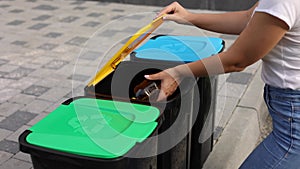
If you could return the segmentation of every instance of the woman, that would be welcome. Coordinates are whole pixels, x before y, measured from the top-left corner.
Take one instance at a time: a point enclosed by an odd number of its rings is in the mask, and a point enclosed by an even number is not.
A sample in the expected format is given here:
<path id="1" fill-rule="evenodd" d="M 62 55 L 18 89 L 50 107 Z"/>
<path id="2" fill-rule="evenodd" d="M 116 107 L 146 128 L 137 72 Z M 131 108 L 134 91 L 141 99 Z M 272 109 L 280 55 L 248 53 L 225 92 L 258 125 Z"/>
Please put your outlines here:
<path id="1" fill-rule="evenodd" d="M 300 7 L 300 0 L 261 0 L 248 10 L 216 14 L 198 14 L 189 12 L 176 2 L 164 8 L 157 16 L 165 15 L 164 19 L 173 21 L 184 24 L 192 24 L 200 28 L 221 33 L 240 35 L 229 49 L 219 54 L 205 59 L 171 68 L 156 74 L 144 76 L 150 80 L 161 80 L 161 91 L 158 100 L 164 99 L 175 91 L 182 79 L 187 76 L 195 76 L 197 77 L 232 72 L 238 72 L 261 59 L 262 61 L 262 78 L 265 83 L 264 94 L 264 98 L 273 121 L 273 131 L 249 156 L 240 167 L 242 169 L 247 169 L 251 168 L 256 169 L 293 169 L 300 168 Z"/>

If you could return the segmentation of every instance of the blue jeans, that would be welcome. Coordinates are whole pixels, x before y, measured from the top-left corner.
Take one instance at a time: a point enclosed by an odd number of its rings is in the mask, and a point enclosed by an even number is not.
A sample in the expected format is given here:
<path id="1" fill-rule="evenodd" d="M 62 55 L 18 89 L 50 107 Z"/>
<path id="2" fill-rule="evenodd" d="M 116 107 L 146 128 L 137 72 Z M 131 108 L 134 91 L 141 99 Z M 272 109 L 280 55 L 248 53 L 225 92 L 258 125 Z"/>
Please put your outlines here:
<path id="1" fill-rule="evenodd" d="M 240 167 L 240 169 L 300 169 L 300 91 L 285 89 L 276 88 L 265 84 L 264 93 L 264 98 L 273 121 L 273 131 L 269 135 L 249 156 Z"/>

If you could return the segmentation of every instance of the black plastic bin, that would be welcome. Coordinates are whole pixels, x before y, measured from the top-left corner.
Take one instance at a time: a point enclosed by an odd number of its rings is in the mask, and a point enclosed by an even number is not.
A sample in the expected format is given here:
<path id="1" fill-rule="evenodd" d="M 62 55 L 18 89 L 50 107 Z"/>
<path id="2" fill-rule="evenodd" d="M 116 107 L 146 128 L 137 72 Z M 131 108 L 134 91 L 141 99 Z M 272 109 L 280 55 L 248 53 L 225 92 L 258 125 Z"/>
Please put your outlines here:
<path id="1" fill-rule="evenodd" d="M 141 104 L 149 105 L 150 104 L 159 109 L 164 120 L 158 131 L 158 134 L 162 133 L 168 130 L 171 125 L 179 118 L 179 124 L 175 126 L 176 128 L 169 132 L 164 136 L 158 136 L 158 149 L 164 148 L 163 146 L 171 143 L 174 147 L 170 150 L 162 154 L 178 153 L 182 154 L 181 156 L 177 155 L 177 156 L 164 155 L 160 160 L 166 161 L 173 160 L 173 169 L 177 169 L 185 168 L 187 164 L 187 156 L 188 152 L 186 148 L 188 139 L 186 135 L 188 131 L 189 118 L 192 111 L 192 102 L 190 102 L 188 98 L 194 92 L 193 88 L 194 84 L 189 83 L 193 79 L 185 79 L 181 84 L 180 90 L 178 90 L 164 102 L 148 101 L 143 101 L 134 99 L 133 87 L 145 80 L 144 75 L 156 73 L 165 69 L 175 66 L 174 64 L 143 63 L 131 61 L 123 61 L 118 66 L 116 70 L 94 86 L 86 86 L 85 91 L 86 96 L 106 99 L 119 100 Z M 169 163 L 162 163 L 157 165 L 160 166 L 162 164 L 169 166 Z M 180 139 L 173 139 L 174 136 L 181 137 Z M 179 114 L 180 110 L 184 110 L 185 113 Z M 162 167 L 165 168 L 169 168 L 166 166 Z"/>
<path id="2" fill-rule="evenodd" d="M 194 90 L 194 94 L 187 98 L 193 105 L 193 112 L 190 120 L 195 122 L 187 137 L 188 139 L 184 148 L 187 150 L 181 151 L 177 151 L 176 148 L 171 150 L 167 153 L 163 154 L 158 157 L 158 169 L 172 169 L 176 168 L 185 169 L 198 169 L 202 167 L 209 154 L 213 148 L 214 115 L 216 104 L 217 76 L 212 76 L 208 77 L 197 78 L 197 90 Z M 168 64 L 179 64 L 186 63 L 202 59 L 220 53 L 224 48 L 225 43 L 222 39 L 213 37 L 176 36 L 158 35 L 153 37 L 142 46 L 135 50 L 131 55 L 131 60 L 143 64 L 149 63 Z M 187 162 L 185 167 L 178 167 L 176 164 L 177 159 L 182 157 L 182 152 L 186 152 L 186 158 Z M 166 121 L 168 121 L 168 117 L 166 117 Z"/>
<path id="3" fill-rule="evenodd" d="M 156 169 L 157 163 L 157 157 L 153 156 L 137 158 L 145 152 L 149 151 L 156 152 L 157 140 L 154 136 L 158 134 L 158 129 L 162 122 L 159 110 L 155 107 L 137 104 L 115 101 L 105 100 L 83 97 L 71 99 L 66 101 L 42 120 L 21 134 L 19 138 L 20 151 L 30 154 L 34 169 L 130 169 Z M 121 114 L 116 105 L 122 107 Z M 147 119 L 143 123 L 142 119 Z M 135 119 L 140 119 L 139 121 L 135 121 Z"/>

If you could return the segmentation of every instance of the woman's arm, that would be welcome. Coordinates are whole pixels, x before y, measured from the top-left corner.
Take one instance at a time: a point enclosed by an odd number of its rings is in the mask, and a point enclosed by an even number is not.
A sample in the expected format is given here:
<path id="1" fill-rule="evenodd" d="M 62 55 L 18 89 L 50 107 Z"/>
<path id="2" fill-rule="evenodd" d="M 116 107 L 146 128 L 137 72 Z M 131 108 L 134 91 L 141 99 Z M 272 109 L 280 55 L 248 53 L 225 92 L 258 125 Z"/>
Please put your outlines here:
<path id="1" fill-rule="evenodd" d="M 145 77 L 151 80 L 161 80 L 161 90 L 164 91 L 160 93 L 159 100 L 161 100 L 170 95 L 175 91 L 178 85 L 184 77 L 189 76 L 197 76 L 197 77 L 217 74 L 242 71 L 248 66 L 254 63 L 263 57 L 277 44 L 287 31 L 289 28 L 287 24 L 283 21 L 277 18 L 266 13 L 256 12 L 253 17 L 237 39 L 231 47 L 226 51 L 216 55 L 194 62 L 177 66 L 173 68 L 168 69 L 157 74 L 147 76 Z"/>
<path id="2" fill-rule="evenodd" d="M 163 9 L 158 15 L 159 16 L 164 14 L 168 14 L 164 17 L 166 21 L 167 20 L 171 20 L 180 23 L 191 24 L 203 29 L 220 33 L 233 34 L 240 34 L 247 24 L 251 17 L 254 10 L 258 3 L 257 3 L 251 8 L 247 10 L 235 12 L 230 12 L 213 14 L 209 13 L 193 13 L 186 10 L 177 2 L 173 2 L 173 3 Z"/>

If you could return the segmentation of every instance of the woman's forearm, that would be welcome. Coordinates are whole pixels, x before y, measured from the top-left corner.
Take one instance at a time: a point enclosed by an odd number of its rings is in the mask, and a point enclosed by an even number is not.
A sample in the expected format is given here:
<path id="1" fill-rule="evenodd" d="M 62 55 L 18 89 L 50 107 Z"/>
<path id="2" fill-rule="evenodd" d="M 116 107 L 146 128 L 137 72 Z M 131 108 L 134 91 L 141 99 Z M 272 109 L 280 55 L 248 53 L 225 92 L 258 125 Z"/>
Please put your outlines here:
<path id="1" fill-rule="evenodd" d="M 256 3 L 253 7 L 248 10 L 242 11 L 233 12 L 219 13 L 189 13 L 188 21 L 192 24 L 200 28 L 211 31 L 220 33 L 231 34 L 240 34 L 246 26 L 251 17 L 253 11 L 257 5 Z"/>

